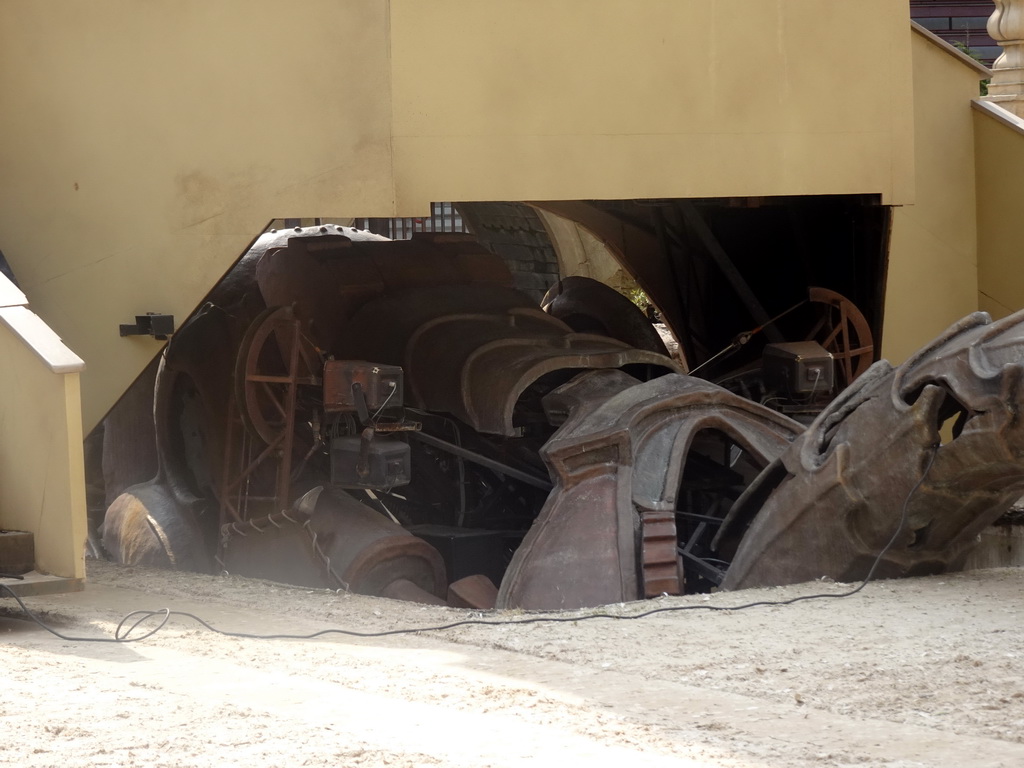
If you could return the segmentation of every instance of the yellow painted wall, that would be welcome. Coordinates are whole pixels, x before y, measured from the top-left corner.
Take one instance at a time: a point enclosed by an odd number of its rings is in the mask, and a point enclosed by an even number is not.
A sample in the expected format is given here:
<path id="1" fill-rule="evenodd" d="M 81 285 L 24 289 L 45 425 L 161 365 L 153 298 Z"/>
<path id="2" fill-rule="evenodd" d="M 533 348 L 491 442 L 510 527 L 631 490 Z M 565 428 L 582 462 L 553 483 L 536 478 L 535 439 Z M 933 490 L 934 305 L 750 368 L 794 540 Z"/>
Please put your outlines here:
<path id="1" fill-rule="evenodd" d="M 86 509 L 79 381 L 77 370 L 56 371 L 32 348 L 15 328 L 41 337 L 45 353 L 56 351 L 56 357 L 72 360 L 71 370 L 80 367 L 81 361 L 62 348 L 56 338 L 41 328 L 42 324 L 26 307 L 0 307 L 0 480 L 0 528 L 31 531 L 34 535 L 37 570 L 67 578 L 84 579 L 84 549 L 86 538 Z"/>
<path id="2" fill-rule="evenodd" d="M 34 307 L 90 365 L 82 380 L 86 429 L 91 427 L 162 346 L 151 338 L 118 338 L 118 326 L 148 311 L 173 313 L 180 322 L 272 219 L 365 211 L 371 215 L 392 215 L 387 3 L 376 0 L 304 0 L 288 3 L 265 0 L 97 0 L 84 3 L 2 0 L 0 14 L 0 245 Z"/>
<path id="3" fill-rule="evenodd" d="M 886 0 L 515 0 L 500 2 L 471 0 L 391 0 L 395 175 L 398 206 L 421 206 L 428 200 L 506 200 L 741 196 L 875 192 L 890 202 L 911 202 L 912 189 L 908 22 L 905 4 Z"/>
<path id="4" fill-rule="evenodd" d="M 998 108 L 979 104 L 973 113 L 977 163 L 979 260 L 978 269 L 978 306 L 998 318 L 1024 308 L 1024 121 Z"/>
<path id="5" fill-rule="evenodd" d="M 118 338 L 118 326 L 149 310 L 174 314 L 180 323 L 269 221 L 279 217 L 420 215 L 430 200 L 500 200 L 876 193 L 893 203 L 912 202 L 912 135 L 906 7 L 895 0 L 335 0 L 91 0 L 87 3 L 0 0 L 0 244 L 36 310 L 90 365 L 82 380 L 85 428 L 90 429 L 161 347 L 149 338 Z"/>
<path id="6" fill-rule="evenodd" d="M 912 36 L 915 131 L 916 203 L 895 210 L 891 240 L 883 335 L 882 356 L 895 363 L 901 362 L 954 321 L 977 309 L 977 242 L 974 151 L 974 131 L 970 101 L 978 94 L 979 72 L 928 37 L 914 32 Z"/>

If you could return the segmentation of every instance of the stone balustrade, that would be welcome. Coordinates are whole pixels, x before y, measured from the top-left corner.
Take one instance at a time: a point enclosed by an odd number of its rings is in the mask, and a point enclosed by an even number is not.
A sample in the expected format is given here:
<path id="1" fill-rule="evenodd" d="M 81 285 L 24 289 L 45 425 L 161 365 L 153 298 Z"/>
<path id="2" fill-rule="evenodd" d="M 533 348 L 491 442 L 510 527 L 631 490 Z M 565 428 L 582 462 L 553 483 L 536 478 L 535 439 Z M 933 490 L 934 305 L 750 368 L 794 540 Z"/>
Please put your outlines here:
<path id="1" fill-rule="evenodd" d="M 995 0 L 996 8 L 988 21 L 987 28 L 991 37 L 999 43 L 1003 50 L 992 66 L 993 74 L 988 90 L 987 100 L 994 102 L 1020 117 L 1024 117 L 1024 0 Z"/>

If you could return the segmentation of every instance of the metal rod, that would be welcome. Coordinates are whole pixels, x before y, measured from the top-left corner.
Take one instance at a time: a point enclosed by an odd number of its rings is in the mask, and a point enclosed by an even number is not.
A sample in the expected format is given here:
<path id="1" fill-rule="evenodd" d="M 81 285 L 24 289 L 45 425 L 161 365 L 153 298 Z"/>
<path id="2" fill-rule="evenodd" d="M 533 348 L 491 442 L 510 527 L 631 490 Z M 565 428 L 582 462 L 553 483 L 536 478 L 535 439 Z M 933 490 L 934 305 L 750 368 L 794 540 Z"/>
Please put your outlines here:
<path id="1" fill-rule="evenodd" d="M 765 324 L 751 330 L 741 333 L 725 348 L 710 358 L 688 372 L 692 376 L 699 370 L 705 367 L 727 353 L 734 351 L 749 342 L 750 338 L 754 335 L 766 329 L 778 320 L 807 303 L 808 300 L 802 300 L 774 317 L 769 319 Z"/>
<path id="2" fill-rule="evenodd" d="M 295 417 L 298 389 L 299 350 L 301 342 L 300 322 L 291 316 L 288 328 L 291 332 L 290 336 L 291 346 L 288 365 L 288 381 L 285 397 L 284 410 L 285 422 L 283 428 L 283 445 L 279 460 L 276 489 L 277 497 L 277 511 L 286 509 L 289 505 L 289 499 L 291 487 L 291 470 Z"/>
<path id="3" fill-rule="evenodd" d="M 720 525 L 723 521 L 723 518 L 715 517 L 711 515 L 707 515 L 696 513 L 679 511 L 678 514 L 690 520 L 701 521 L 708 523 Z"/>
<path id="4" fill-rule="evenodd" d="M 750 313 L 754 320 L 763 327 L 770 341 L 777 343 L 785 341 L 780 332 L 770 325 L 770 318 L 748 283 L 743 277 L 696 207 L 690 201 L 682 201 L 680 205 L 686 224 L 702 242 L 710 255 Z"/>
<path id="5" fill-rule="evenodd" d="M 550 481 L 511 467 L 498 461 L 481 455 L 431 435 L 421 432 L 409 432 L 410 436 L 427 444 L 433 446 L 458 457 L 521 481 L 529 485 L 548 491 L 553 487 Z"/>

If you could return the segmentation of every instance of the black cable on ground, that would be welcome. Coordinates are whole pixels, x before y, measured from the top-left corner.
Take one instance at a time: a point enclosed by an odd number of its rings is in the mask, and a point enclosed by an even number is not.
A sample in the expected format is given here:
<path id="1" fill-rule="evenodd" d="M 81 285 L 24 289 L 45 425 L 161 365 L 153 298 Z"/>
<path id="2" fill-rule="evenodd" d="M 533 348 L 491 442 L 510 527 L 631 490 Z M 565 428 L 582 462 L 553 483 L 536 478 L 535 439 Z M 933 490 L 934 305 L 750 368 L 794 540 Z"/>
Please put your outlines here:
<path id="1" fill-rule="evenodd" d="M 10 587 L 2 583 L 0 587 L 16 600 L 24 613 L 43 629 L 65 641 L 117 643 L 137 642 L 150 638 L 166 626 L 172 616 L 190 619 L 211 632 L 227 637 L 266 640 L 309 640 L 332 634 L 363 638 L 372 638 L 440 631 L 467 626 L 503 626 L 545 623 L 570 623 L 597 619 L 620 620 L 636 620 L 659 614 L 698 610 L 717 611 L 735 611 L 758 607 L 780 607 L 811 600 L 847 598 L 861 592 L 872 579 L 882 559 L 897 540 L 906 522 L 909 503 L 930 472 L 939 448 L 939 444 L 933 445 L 923 474 L 904 499 L 899 522 L 893 535 L 877 556 L 867 575 L 859 585 L 843 593 L 822 593 L 799 596 L 780 601 L 760 600 L 736 606 L 700 605 L 668 606 L 656 608 L 634 614 L 591 613 L 580 616 L 560 616 L 542 615 L 508 620 L 466 619 L 441 625 L 370 632 L 331 628 L 304 635 L 284 634 L 257 634 L 227 631 L 214 627 L 194 614 L 166 609 L 135 611 L 125 616 L 118 625 L 112 637 L 80 637 L 64 635 L 46 624 L 33 613 Z M 157 626 L 136 637 L 130 636 L 138 627 L 152 617 L 161 617 Z"/>

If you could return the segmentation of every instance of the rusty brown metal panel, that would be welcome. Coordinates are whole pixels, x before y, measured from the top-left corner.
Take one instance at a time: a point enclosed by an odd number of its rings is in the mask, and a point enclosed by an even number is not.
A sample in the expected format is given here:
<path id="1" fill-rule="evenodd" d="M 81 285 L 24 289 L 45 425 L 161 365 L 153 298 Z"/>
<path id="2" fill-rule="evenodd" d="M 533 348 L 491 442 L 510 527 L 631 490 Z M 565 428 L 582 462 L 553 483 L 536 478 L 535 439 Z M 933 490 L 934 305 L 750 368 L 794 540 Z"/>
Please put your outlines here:
<path id="1" fill-rule="evenodd" d="M 575 406 L 583 415 L 568 420 L 541 451 L 557 484 L 514 558 L 499 592 L 498 607 L 567 608 L 636 599 L 666 582 L 660 580 L 666 552 L 651 552 L 651 578 L 649 586 L 644 584 L 643 512 L 659 512 L 650 521 L 664 528 L 675 511 L 679 481 L 695 435 L 708 428 L 726 433 L 765 466 L 778 457 L 804 429 L 799 423 L 702 380 L 673 374 L 628 387 L 620 372 L 600 371 L 579 376 L 550 395 L 562 408 Z M 664 530 L 658 530 L 651 538 L 664 538 Z M 600 382 L 610 373 L 612 380 Z"/>
<path id="2" fill-rule="evenodd" d="M 677 551 L 678 535 L 674 510 L 643 510 L 641 514 L 642 544 L 641 559 L 641 568 L 643 579 L 643 597 L 649 598 L 665 594 L 681 594 L 683 587 L 683 578 L 682 565 Z"/>
<path id="3" fill-rule="evenodd" d="M 447 285 L 386 296 L 362 306 L 349 323 L 346 341 L 338 348 L 343 356 L 401 365 L 405 371 L 409 401 L 418 407 L 455 414 L 481 433 L 514 435 L 513 409 L 524 390 L 544 375 L 557 370 L 615 368 L 630 365 L 649 365 L 664 371 L 679 371 L 679 366 L 669 358 L 601 336 L 573 333 L 568 326 L 535 307 L 519 292 L 496 285 Z"/>
<path id="4" fill-rule="evenodd" d="M 323 404 L 325 412 L 354 412 L 358 410 L 359 404 L 354 393 L 354 386 L 359 385 L 366 408 L 377 410 L 389 405 L 393 407 L 401 406 L 404 402 L 402 369 L 397 366 L 390 366 L 362 361 L 328 360 L 324 363 L 323 374 Z"/>
<path id="5" fill-rule="evenodd" d="M 307 515 L 290 511 L 241 524 L 235 523 L 224 526 L 224 567 L 230 572 L 314 587 L 343 588 L 363 594 L 383 595 L 395 582 L 407 582 L 428 593 L 442 598 L 446 595 L 447 585 L 442 557 L 431 545 L 407 532 L 399 525 L 342 493 L 321 496 Z M 408 592 L 403 583 L 397 589 Z"/>
<path id="6" fill-rule="evenodd" d="M 782 457 L 785 473 L 775 473 L 761 493 L 766 500 L 733 561 L 723 586 L 731 589 L 798 582 L 827 576 L 842 581 L 863 579 L 890 539 L 893 547 L 885 551 L 875 575 L 885 577 L 935 573 L 958 567 L 981 530 L 1006 511 L 1024 491 L 1024 433 L 1018 428 L 1024 395 L 1024 313 L 993 323 L 981 312 L 964 319 L 897 369 L 879 362 L 832 403 Z"/>

